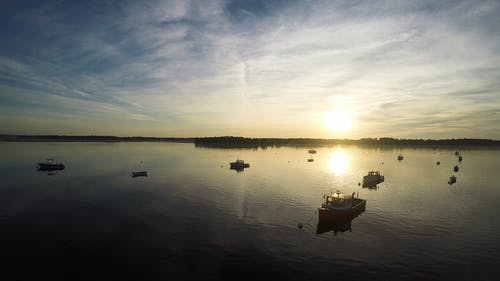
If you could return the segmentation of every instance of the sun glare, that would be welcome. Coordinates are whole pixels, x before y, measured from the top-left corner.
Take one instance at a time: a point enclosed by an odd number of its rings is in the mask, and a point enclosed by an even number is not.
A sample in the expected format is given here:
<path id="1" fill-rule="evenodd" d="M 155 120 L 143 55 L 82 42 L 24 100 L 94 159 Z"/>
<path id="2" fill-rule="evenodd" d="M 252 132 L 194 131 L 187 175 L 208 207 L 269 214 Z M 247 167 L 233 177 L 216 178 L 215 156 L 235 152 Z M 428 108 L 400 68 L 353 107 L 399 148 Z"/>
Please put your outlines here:
<path id="1" fill-rule="evenodd" d="M 349 162 L 346 154 L 341 150 L 337 149 L 329 156 L 329 162 L 330 170 L 335 174 L 344 174 L 349 164 Z"/>
<path id="2" fill-rule="evenodd" d="M 336 131 L 340 132 L 348 130 L 352 126 L 352 122 L 351 115 L 349 111 L 344 109 L 335 109 L 335 110 L 331 112 L 327 112 L 325 116 L 325 121 L 328 128 L 334 131 Z"/>

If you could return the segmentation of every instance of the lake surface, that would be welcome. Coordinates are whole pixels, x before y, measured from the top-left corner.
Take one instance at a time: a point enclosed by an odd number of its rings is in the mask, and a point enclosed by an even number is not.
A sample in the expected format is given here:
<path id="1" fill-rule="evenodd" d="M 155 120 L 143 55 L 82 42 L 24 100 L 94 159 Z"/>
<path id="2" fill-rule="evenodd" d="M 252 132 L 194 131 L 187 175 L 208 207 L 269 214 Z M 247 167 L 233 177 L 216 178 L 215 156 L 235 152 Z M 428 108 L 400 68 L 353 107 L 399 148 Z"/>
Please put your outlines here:
<path id="1" fill-rule="evenodd" d="M 500 263 L 500 186 L 497 176 L 500 170 L 500 150 L 460 149 L 464 159 L 460 164 L 451 149 L 384 149 L 349 146 L 319 147 L 312 163 L 307 148 L 229 149 L 196 148 L 193 144 L 169 143 L 0 143 L 1 162 L 0 207 L 0 255 L 2 259 L 1 280 L 183 280 L 191 279 L 202 280 L 323 280 L 337 278 L 356 280 L 492 280 L 499 276 L 497 268 Z M 337 189 L 349 194 L 354 192 L 367 201 L 366 211 L 346 224 L 318 228 L 317 208 L 323 201 L 323 195 Z M 376 189 L 361 188 L 358 184 L 369 170 L 379 170 L 386 178 Z M 67 168 L 56 173 L 36 171 L 36 163 L 51 157 L 64 163 Z M 229 163 L 238 157 L 250 163 L 251 167 L 240 172 L 229 169 Z M 148 170 L 148 177 L 130 178 L 130 172 Z M 451 174 L 456 174 L 457 182 L 450 186 L 447 182 Z M 453 173 L 454 165 L 459 165 L 460 171 Z M 405 160 L 396 160 L 401 152 Z"/>

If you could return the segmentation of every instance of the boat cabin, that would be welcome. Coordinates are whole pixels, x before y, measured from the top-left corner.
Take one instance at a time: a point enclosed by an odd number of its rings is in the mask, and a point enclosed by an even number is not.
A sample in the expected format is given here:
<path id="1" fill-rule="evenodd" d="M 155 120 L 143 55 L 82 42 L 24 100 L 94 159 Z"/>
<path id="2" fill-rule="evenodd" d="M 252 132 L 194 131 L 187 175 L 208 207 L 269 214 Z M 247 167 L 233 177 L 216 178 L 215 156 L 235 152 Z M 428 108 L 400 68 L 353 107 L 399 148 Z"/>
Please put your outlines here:
<path id="1" fill-rule="evenodd" d="M 342 194 L 340 191 L 335 191 L 335 192 L 329 195 L 325 195 L 325 202 L 322 207 L 326 208 L 335 209 L 349 209 L 352 207 L 353 201 L 353 197 L 354 193 L 351 195 Z"/>

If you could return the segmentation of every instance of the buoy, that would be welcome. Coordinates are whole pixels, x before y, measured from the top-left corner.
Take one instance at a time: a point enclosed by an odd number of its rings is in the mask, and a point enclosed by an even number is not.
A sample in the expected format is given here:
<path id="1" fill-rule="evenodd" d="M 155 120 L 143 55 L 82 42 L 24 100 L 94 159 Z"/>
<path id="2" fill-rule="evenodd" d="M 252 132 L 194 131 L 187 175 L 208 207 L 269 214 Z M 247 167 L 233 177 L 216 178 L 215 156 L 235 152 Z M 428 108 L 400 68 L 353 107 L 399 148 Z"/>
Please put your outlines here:
<path id="1" fill-rule="evenodd" d="M 298 224 L 298 228 L 301 229 L 303 228 L 303 225 L 300 221 Z"/>

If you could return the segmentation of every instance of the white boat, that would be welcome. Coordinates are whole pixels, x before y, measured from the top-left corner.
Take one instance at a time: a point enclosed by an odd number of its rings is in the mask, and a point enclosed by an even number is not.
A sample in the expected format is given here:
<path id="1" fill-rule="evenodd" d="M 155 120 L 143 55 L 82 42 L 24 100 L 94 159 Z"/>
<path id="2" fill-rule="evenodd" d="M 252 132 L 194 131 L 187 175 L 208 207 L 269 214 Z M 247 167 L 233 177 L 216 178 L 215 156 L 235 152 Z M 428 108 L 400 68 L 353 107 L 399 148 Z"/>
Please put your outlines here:
<path id="1" fill-rule="evenodd" d="M 147 176 L 148 175 L 147 171 L 140 171 L 134 172 L 134 170 L 131 174 L 131 178 L 132 177 Z"/>
<path id="2" fill-rule="evenodd" d="M 51 158 L 47 158 L 45 162 L 41 162 L 37 163 L 38 167 L 38 170 L 43 171 L 44 171 L 63 170 L 65 167 L 65 165 L 61 163 L 56 162 L 55 160 Z"/>
<path id="3" fill-rule="evenodd" d="M 366 200 L 357 198 L 354 197 L 354 191 L 352 195 L 343 194 L 339 191 L 335 191 L 335 192 L 329 195 L 325 195 L 325 201 L 318 210 L 319 221 L 330 220 L 346 219 L 351 218 L 356 215 L 364 211 L 366 206 Z"/>
<path id="4" fill-rule="evenodd" d="M 367 175 L 363 177 L 363 185 L 364 187 L 369 186 L 374 186 L 384 181 L 384 176 L 379 173 L 379 171 L 369 171 Z"/>

